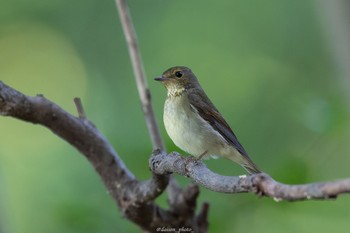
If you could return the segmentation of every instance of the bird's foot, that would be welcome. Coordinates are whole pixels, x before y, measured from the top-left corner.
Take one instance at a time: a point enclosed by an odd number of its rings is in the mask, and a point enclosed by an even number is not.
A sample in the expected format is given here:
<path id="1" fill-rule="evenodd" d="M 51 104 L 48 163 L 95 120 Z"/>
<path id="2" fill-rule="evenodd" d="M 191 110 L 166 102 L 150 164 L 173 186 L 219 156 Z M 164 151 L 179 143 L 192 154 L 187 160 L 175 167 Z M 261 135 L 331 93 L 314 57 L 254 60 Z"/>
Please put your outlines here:
<path id="1" fill-rule="evenodd" d="M 187 157 L 186 161 L 187 165 L 189 163 L 193 163 L 197 165 L 201 160 L 199 157 L 197 157 L 190 155 L 191 156 Z"/>

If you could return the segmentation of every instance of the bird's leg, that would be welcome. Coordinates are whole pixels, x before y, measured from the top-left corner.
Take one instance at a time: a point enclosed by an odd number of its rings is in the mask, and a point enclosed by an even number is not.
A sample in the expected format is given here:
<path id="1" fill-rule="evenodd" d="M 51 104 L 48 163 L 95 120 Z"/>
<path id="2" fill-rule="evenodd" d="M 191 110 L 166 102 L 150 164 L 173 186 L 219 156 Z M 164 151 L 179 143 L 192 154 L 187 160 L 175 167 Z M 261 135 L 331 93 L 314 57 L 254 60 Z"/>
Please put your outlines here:
<path id="1" fill-rule="evenodd" d="M 200 161 L 201 161 L 202 158 L 207 154 L 208 150 L 205 151 L 201 154 L 198 156 L 194 156 L 192 155 L 189 157 L 188 158 L 189 161 L 192 161 L 196 163 Z"/>
<path id="2" fill-rule="evenodd" d="M 205 151 L 201 154 L 199 155 L 197 159 L 200 160 L 207 154 L 208 150 Z"/>

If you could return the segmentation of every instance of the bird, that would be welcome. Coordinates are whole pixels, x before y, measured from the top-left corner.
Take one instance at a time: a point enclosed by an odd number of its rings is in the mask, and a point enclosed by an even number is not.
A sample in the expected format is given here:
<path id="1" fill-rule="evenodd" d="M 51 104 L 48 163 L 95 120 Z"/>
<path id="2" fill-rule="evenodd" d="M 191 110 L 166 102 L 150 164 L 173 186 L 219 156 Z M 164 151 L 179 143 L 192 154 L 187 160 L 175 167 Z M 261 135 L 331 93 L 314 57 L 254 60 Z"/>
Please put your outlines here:
<path id="1" fill-rule="evenodd" d="M 167 133 L 176 146 L 198 159 L 202 159 L 222 157 L 233 161 L 239 164 L 247 171 L 249 175 L 254 174 L 261 173 L 261 171 L 250 158 L 248 154 L 230 127 L 221 114 L 208 97 L 202 88 L 197 78 L 190 68 L 183 66 L 176 66 L 168 69 L 160 76 L 155 78 L 155 80 L 161 82 L 167 90 L 167 97 L 164 104 L 163 119 L 164 125 Z"/>

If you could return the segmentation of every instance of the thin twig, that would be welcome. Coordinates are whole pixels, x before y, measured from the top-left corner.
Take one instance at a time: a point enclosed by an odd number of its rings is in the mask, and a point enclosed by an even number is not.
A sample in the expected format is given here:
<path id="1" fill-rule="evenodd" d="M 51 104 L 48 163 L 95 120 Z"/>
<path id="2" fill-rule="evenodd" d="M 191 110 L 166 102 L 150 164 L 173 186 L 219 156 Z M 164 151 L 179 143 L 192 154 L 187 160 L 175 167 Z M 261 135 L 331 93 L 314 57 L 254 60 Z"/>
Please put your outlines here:
<path id="1" fill-rule="evenodd" d="M 151 94 L 148 87 L 147 82 L 146 75 L 144 71 L 143 64 L 140 51 L 138 45 L 136 32 L 135 32 L 131 16 L 126 3 L 126 0 L 116 0 L 116 3 L 120 18 L 126 40 L 131 61 L 135 78 L 140 100 L 146 121 L 147 127 L 152 141 L 153 149 L 159 149 L 165 151 L 166 149 L 163 142 L 155 116 L 152 105 L 151 100 Z M 180 188 L 179 184 L 175 180 L 173 176 L 169 176 L 171 181 L 169 185 L 167 190 L 169 194 L 169 198 L 173 197 L 172 191 Z M 153 177 L 156 180 L 160 179 L 160 177 L 156 177 L 154 174 Z"/>
<path id="2" fill-rule="evenodd" d="M 82 119 L 86 119 L 86 115 L 84 109 L 80 98 L 76 97 L 74 98 L 74 102 L 76 106 L 79 118 Z"/>
<path id="3" fill-rule="evenodd" d="M 163 142 L 156 120 L 151 101 L 151 95 L 147 83 L 146 74 L 145 74 L 138 45 L 136 33 L 134 29 L 131 17 L 125 0 L 116 0 L 116 2 L 120 18 L 124 33 L 127 43 L 130 57 L 136 81 L 136 83 L 142 107 L 146 120 L 147 127 L 152 141 L 153 149 L 158 149 L 165 150 Z"/>

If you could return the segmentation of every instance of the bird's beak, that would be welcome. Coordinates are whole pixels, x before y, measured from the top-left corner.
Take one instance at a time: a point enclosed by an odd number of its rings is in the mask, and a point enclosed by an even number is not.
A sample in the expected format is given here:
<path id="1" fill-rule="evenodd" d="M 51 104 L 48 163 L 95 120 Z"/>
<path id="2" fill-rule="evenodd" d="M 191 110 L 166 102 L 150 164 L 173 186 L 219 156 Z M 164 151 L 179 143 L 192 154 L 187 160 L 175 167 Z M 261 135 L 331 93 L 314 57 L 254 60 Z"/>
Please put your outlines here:
<path id="1" fill-rule="evenodd" d="M 163 82 L 161 81 L 166 81 L 167 79 L 167 78 L 163 76 L 158 76 L 160 77 L 156 77 L 154 80 L 159 81 Z"/>

